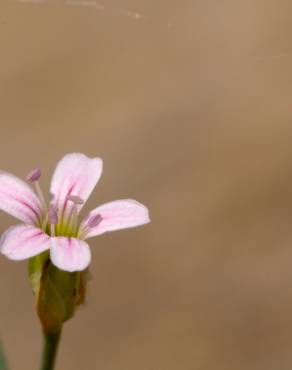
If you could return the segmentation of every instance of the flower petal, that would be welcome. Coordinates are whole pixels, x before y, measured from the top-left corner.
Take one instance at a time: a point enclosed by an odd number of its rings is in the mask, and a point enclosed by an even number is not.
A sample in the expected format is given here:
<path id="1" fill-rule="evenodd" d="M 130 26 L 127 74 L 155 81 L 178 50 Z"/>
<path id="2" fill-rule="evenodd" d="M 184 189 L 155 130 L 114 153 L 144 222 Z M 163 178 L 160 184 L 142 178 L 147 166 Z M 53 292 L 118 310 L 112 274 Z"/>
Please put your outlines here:
<path id="1" fill-rule="evenodd" d="M 81 240 L 74 238 L 56 237 L 51 239 L 51 248 L 50 255 L 52 263 L 60 269 L 71 272 L 84 270 L 89 264 L 91 260 L 91 254 L 90 249 L 87 243 Z"/>
<path id="2" fill-rule="evenodd" d="M 15 260 L 21 260 L 29 258 L 49 249 L 50 245 L 49 240 L 51 238 L 40 229 L 34 226 L 30 225 L 18 225 L 8 229 L 3 235 L 0 242 L 0 250 L 2 254 L 6 255 L 8 259 Z"/>
<path id="3" fill-rule="evenodd" d="M 33 191 L 28 184 L 27 184 L 22 180 L 11 174 L 4 172 L 0 172 L 0 209 L 17 218 L 26 223 L 33 224 L 38 224 L 40 221 L 42 212 L 42 208 L 41 203 L 37 195 Z"/>
<path id="4" fill-rule="evenodd" d="M 50 192 L 54 195 L 52 203 L 58 210 L 58 214 L 60 218 L 63 216 L 67 217 L 71 212 L 74 205 L 73 202 L 67 200 L 67 196 L 76 196 L 81 198 L 85 203 L 100 178 L 102 171 L 102 160 L 99 158 L 89 158 L 85 155 L 80 153 L 72 153 L 64 156 L 62 160 L 58 164 L 56 168 L 52 179 Z M 79 212 L 83 205 L 77 205 Z"/>
<path id="5" fill-rule="evenodd" d="M 92 211 L 90 213 L 83 223 L 83 227 L 86 227 L 86 222 L 94 216 L 100 215 L 102 219 L 98 225 L 94 227 L 88 229 L 86 239 L 106 232 L 111 231 L 128 228 L 139 226 L 150 222 L 149 213 L 147 207 L 136 201 L 131 199 L 127 199 L 123 200 L 118 200 L 104 204 L 98 207 Z"/>

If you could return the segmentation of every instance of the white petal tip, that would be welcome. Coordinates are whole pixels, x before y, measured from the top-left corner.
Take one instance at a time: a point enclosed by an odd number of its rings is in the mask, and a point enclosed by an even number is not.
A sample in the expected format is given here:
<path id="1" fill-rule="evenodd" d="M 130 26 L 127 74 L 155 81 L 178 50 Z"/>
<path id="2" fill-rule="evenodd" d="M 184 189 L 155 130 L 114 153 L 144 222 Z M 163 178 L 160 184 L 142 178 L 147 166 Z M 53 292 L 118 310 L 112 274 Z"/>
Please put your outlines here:
<path id="1" fill-rule="evenodd" d="M 134 200 L 130 199 L 124 199 L 122 200 L 117 200 L 103 205 L 97 208 L 91 212 L 89 217 L 92 218 L 95 216 L 100 215 L 102 219 L 100 223 L 90 229 L 86 235 L 86 239 L 102 234 L 106 232 L 118 230 L 140 226 L 146 224 L 150 223 L 149 211 L 147 207 L 140 203 Z"/>
<path id="2" fill-rule="evenodd" d="M 87 268 L 91 260 L 91 254 L 90 249 L 87 243 L 81 240 L 74 238 L 56 237 L 51 239 L 51 246 L 50 255 L 52 263 L 57 267 L 62 270 L 70 272 L 81 271 Z"/>

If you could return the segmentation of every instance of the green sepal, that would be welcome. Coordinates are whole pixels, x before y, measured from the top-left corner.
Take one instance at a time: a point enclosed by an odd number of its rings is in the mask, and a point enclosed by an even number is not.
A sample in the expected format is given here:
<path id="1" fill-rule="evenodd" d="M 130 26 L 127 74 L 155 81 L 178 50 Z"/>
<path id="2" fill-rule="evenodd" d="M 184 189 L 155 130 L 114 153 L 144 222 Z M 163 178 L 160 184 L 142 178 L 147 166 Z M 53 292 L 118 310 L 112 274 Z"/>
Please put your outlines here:
<path id="1" fill-rule="evenodd" d="M 29 275 L 36 300 L 37 312 L 45 332 L 57 332 L 61 327 L 63 323 L 73 317 L 76 307 L 85 302 L 86 287 L 88 276 L 88 270 L 77 272 L 68 272 L 59 269 L 51 263 L 47 252 L 30 259 L 29 266 Z"/>
<path id="2" fill-rule="evenodd" d="M 38 314 L 43 326 L 46 331 L 57 331 L 62 325 L 62 323 L 71 318 L 74 314 L 76 303 L 76 292 L 79 272 L 74 272 L 72 273 L 60 270 L 49 261 L 44 267 L 40 285 L 37 307 Z"/>
<path id="3" fill-rule="evenodd" d="M 45 265 L 49 260 L 49 252 L 47 251 L 40 254 L 29 259 L 28 269 L 28 273 L 32 288 L 34 294 L 37 300 L 38 296 L 40 287 L 40 283 L 43 271 L 43 269 Z"/>
<path id="4" fill-rule="evenodd" d="M 90 273 L 88 268 L 79 273 L 79 279 L 78 283 L 77 288 L 76 305 L 78 306 L 82 304 L 85 304 L 86 300 L 87 284 L 91 277 Z"/>

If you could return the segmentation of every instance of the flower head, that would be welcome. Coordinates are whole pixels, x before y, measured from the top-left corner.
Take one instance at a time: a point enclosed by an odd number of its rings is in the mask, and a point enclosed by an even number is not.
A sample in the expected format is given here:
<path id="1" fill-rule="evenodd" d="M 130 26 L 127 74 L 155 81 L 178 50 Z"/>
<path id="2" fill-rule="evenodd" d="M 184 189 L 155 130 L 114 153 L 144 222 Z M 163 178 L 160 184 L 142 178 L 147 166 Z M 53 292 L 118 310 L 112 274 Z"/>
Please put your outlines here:
<path id="1" fill-rule="evenodd" d="M 136 201 L 129 199 L 118 200 L 104 204 L 94 209 L 81 221 L 79 216 L 82 209 L 102 174 L 102 160 L 98 158 L 89 158 L 83 154 L 77 153 L 72 153 L 64 156 L 55 169 L 51 183 L 49 206 L 47 205 L 38 181 L 41 176 L 41 170 L 37 168 L 31 171 L 26 180 L 35 185 L 35 191 L 24 181 L 7 172 L 0 172 L 0 209 L 21 220 L 23 224 L 9 228 L 3 235 L 0 242 L 0 252 L 12 260 L 23 260 L 37 255 L 49 249 L 51 262 L 60 269 L 71 272 L 84 270 L 89 264 L 91 259 L 91 252 L 86 240 L 106 232 L 143 225 L 149 222 L 148 208 Z"/>

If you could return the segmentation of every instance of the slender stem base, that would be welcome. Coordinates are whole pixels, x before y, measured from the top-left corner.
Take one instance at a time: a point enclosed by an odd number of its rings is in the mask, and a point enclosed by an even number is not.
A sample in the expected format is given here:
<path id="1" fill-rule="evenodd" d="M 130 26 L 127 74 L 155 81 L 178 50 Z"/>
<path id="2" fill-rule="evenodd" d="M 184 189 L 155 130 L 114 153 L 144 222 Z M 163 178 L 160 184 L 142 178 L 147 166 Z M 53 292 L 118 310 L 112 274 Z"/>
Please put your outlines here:
<path id="1" fill-rule="evenodd" d="M 43 333 L 43 350 L 41 364 L 40 370 L 53 370 L 56 358 L 59 342 L 61 334 L 61 328 L 59 331 L 52 333 Z"/>

